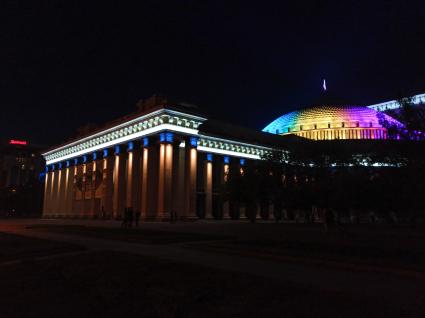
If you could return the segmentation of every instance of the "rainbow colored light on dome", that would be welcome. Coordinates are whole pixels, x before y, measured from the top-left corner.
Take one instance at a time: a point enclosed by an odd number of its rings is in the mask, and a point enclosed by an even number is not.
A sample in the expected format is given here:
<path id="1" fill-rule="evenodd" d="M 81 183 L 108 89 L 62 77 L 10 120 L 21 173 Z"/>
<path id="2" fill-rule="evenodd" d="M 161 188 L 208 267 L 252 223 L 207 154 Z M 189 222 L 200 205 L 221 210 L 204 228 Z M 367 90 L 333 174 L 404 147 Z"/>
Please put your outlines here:
<path id="1" fill-rule="evenodd" d="M 278 118 L 265 127 L 262 131 L 277 134 L 293 134 L 312 139 L 386 139 L 386 130 L 382 125 L 382 121 L 386 121 L 392 125 L 403 127 L 401 123 L 386 114 L 364 107 L 349 106 L 345 107 L 333 106 L 323 106 L 310 108 L 291 112 Z M 357 131 L 364 131 L 369 130 L 377 131 L 376 136 L 365 135 L 357 133 Z M 316 131 L 324 132 L 322 137 L 316 138 L 310 133 Z M 339 131 L 344 131 L 345 134 L 340 136 Z M 332 131 L 332 134 L 327 133 L 326 131 Z M 346 136 L 345 131 L 348 131 Z"/>

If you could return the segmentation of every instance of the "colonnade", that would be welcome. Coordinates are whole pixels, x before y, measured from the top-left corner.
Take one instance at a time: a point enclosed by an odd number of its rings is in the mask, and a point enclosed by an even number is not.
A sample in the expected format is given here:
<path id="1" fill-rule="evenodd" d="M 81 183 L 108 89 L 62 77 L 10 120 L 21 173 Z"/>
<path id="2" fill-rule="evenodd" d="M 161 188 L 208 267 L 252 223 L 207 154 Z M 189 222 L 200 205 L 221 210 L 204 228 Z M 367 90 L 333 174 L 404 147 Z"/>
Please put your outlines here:
<path id="1" fill-rule="evenodd" d="M 323 140 L 346 139 L 388 139 L 387 130 L 382 128 L 321 128 L 323 129 L 308 130 L 293 132 L 294 134 L 305 138 L 317 140 Z"/>
<path id="2" fill-rule="evenodd" d="M 239 165 L 245 162 L 237 158 L 197 151 L 197 137 L 178 135 L 168 132 L 123 144 L 47 166 L 46 172 L 43 217 L 106 218 L 122 218 L 126 207 L 130 207 L 135 211 L 139 211 L 142 220 L 164 220 L 174 217 L 187 220 L 200 218 L 228 218 L 228 203 L 223 203 L 219 194 L 230 168 L 239 169 Z M 219 217 L 215 211 L 219 211 Z"/>

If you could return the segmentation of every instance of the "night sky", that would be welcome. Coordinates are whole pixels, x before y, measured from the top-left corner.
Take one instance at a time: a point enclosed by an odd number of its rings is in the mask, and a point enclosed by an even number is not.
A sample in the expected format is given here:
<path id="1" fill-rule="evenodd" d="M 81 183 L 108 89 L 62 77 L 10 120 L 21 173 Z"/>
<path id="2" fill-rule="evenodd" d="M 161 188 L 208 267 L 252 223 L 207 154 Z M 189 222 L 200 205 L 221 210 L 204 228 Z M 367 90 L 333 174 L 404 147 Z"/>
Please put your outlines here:
<path id="1" fill-rule="evenodd" d="M 264 1 L 196 1 L 138 1 L 136 6 L 125 6 L 123 1 L 25 1 L 2 1 L 0 9 L 0 101 L 1 105 L 0 132 L 2 138 L 19 138 L 46 145 L 60 142 L 72 135 L 78 127 L 88 123 L 102 123 L 135 110 L 135 103 L 154 94 L 162 94 L 197 105 L 212 116 L 260 130 L 276 117 L 302 106 L 310 105 L 320 95 L 322 78 L 326 78 L 331 92 L 355 104 L 364 105 L 390 100 L 401 94 L 425 93 L 425 1 L 287 1 L 268 2 Z"/>

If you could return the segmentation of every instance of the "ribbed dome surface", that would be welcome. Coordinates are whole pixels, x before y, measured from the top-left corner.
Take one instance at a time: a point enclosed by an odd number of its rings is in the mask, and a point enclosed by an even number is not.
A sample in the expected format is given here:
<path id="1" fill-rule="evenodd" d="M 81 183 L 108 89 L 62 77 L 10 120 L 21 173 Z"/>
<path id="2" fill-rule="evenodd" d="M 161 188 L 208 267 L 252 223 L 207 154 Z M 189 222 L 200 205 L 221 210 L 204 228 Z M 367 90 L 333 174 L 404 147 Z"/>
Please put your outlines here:
<path id="1" fill-rule="evenodd" d="M 344 107 L 334 106 L 323 106 L 321 107 L 315 107 L 291 112 L 278 118 L 265 127 L 262 131 L 277 134 L 282 134 L 300 131 L 304 131 L 320 129 L 337 128 L 382 128 L 382 119 L 398 126 L 402 126 L 402 124 L 393 118 L 385 114 L 366 107 L 348 106 Z"/>

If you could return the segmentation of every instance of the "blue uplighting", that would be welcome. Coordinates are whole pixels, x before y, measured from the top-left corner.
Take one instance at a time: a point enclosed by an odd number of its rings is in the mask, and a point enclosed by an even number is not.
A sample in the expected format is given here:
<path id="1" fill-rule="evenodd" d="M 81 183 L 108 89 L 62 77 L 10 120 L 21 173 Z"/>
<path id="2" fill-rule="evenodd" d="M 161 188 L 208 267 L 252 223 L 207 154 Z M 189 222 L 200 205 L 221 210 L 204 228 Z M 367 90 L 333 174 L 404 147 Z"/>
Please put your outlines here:
<path id="1" fill-rule="evenodd" d="M 86 163 L 87 161 L 87 156 L 85 155 L 81 158 L 83 159 L 83 163 Z"/>
<path id="2" fill-rule="evenodd" d="M 70 167 L 70 162 L 68 159 L 66 162 L 66 167 Z"/>
<path id="3" fill-rule="evenodd" d="M 197 147 L 198 139 L 199 138 L 194 137 L 190 137 L 190 143 L 191 147 Z"/>
<path id="4" fill-rule="evenodd" d="M 46 173 L 42 172 L 41 172 L 38 177 L 39 182 L 42 182 L 44 179 L 46 175 Z"/>
<path id="5" fill-rule="evenodd" d="M 160 142 L 164 142 L 171 143 L 173 142 L 173 133 L 169 132 L 165 133 L 160 133 L 159 138 L 160 136 Z"/>
<path id="6" fill-rule="evenodd" d="M 62 164 L 60 161 L 58 164 L 58 169 L 62 169 Z"/>
<path id="7" fill-rule="evenodd" d="M 103 152 L 103 158 L 106 158 L 108 155 L 108 149 L 104 149 Z"/>
<path id="8" fill-rule="evenodd" d="M 143 140 L 143 147 L 148 147 L 149 145 L 149 141 L 148 137 L 144 137 Z"/>
<path id="9" fill-rule="evenodd" d="M 208 153 L 207 156 L 207 161 L 212 162 L 213 158 L 213 155 L 210 153 Z"/>
<path id="10" fill-rule="evenodd" d="M 230 158 L 228 156 L 224 156 L 224 162 L 225 164 L 229 164 L 230 162 Z"/>
<path id="11" fill-rule="evenodd" d="M 246 159 L 240 159 L 240 165 L 243 166 L 244 166 L 246 161 L 244 160 Z"/>
<path id="12" fill-rule="evenodd" d="M 78 165 L 78 158 L 75 158 L 74 160 L 74 164 L 75 166 Z"/>
<path id="13" fill-rule="evenodd" d="M 93 160 L 94 162 L 97 158 L 97 154 L 95 151 L 92 155 Z"/>
<path id="14" fill-rule="evenodd" d="M 129 142 L 128 145 L 127 151 L 133 151 L 134 147 L 134 143 L 133 142 Z"/>
<path id="15" fill-rule="evenodd" d="M 115 147 L 115 153 L 117 156 L 120 152 L 120 147 L 121 146 L 117 145 Z"/>
<path id="16" fill-rule="evenodd" d="M 166 142 L 172 143 L 173 141 L 173 133 L 169 132 L 167 133 L 165 133 L 165 138 Z"/>

